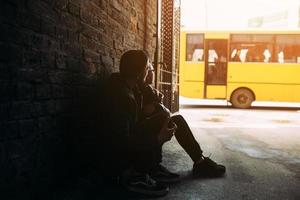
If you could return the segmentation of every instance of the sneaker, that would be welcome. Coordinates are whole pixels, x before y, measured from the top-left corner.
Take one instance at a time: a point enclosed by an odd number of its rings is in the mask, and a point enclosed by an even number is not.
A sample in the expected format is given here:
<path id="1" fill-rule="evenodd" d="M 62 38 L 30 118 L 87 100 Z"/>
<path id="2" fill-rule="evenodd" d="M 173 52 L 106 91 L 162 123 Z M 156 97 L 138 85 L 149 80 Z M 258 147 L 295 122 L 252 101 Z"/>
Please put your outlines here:
<path id="1" fill-rule="evenodd" d="M 201 162 L 194 163 L 193 168 L 193 175 L 196 177 L 220 177 L 224 175 L 226 170 L 225 166 L 218 164 L 209 158 L 207 157 L 203 157 L 203 160 L 199 161 Z"/>
<path id="2" fill-rule="evenodd" d="M 160 164 L 159 163 L 156 167 L 151 170 L 150 175 L 153 179 L 159 183 L 166 184 L 175 183 L 179 181 L 180 179 L 180 175 L 169 171 L 168 169 Z"/>
<path id="3" fill-rule="evenodd" d="M 128 192 L 136 194 L 141 195 L 152 197 L 159 197 L 164 196 L 169 193 L 169 189 L 168 187 L 163 185 L 157 184 L 155 180 L 154 180 L 147 174 L 142 174 L 135 172 L 127 176 L 123 181 L 123 185 Z"/>

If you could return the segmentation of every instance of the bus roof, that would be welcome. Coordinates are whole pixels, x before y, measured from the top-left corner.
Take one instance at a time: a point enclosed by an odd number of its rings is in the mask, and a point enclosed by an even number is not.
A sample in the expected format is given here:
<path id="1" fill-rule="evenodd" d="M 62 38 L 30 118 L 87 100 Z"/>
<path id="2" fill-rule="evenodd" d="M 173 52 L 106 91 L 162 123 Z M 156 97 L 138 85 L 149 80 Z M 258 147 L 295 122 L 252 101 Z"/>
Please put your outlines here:
<path id="1" fill-rule="evenodd" d="M 215 38 L 222 39 L 229 39 L 231 34 L 273 34 L 283 34 L 287 35 L 289 34 L 294 35 L 299 34 L 300 36 L 300 29 L 298 30 L 261 30 L 253 29 L 251 30 L 197 30 L 199 31 L 195 30 L 189 31 L 183 30 L 180 32 L 184 34 L 189 33 L 200 34 L 204 34 L 206 39 L 217 39 Z"/>

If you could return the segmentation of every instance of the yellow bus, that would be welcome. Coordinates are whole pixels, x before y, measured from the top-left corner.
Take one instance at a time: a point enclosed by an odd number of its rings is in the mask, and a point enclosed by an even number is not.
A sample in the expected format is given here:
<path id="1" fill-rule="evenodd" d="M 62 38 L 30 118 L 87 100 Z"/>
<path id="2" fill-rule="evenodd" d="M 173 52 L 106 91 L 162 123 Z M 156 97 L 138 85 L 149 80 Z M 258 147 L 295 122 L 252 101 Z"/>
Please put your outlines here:
<path id="1" fill-rule="evenodd" d="M 179 79 L 180 95 L 184 97 L 207 99 L 221 99 L 229 101 L 234 107 L 241 108 L 250 108 L 253 101 L 300 102 L 300 31 L 266 31 L 262 32 L 254 31 L 247 31 L 226 32 L 216 31 L 212 32 L 182 31 L 180 40 L 180 75 Z"/>

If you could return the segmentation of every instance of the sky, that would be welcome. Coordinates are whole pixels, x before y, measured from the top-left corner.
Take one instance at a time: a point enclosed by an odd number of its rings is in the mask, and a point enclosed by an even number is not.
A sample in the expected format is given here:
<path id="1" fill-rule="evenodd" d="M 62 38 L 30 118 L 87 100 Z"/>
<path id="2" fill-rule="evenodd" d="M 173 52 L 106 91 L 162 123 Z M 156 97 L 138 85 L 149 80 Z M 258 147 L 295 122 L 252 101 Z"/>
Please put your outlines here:
<path id="1" fill-rule="evenodd" d="M 296 29 L 298 25 L 299 12 L 300 0 L 181 0 L 181 24 L 183 28 L 192 30 L 203 29 L 244 29 L 248 27 L 248 21 L 250 18 L 262 16 L 274 16 L 274 14 L 279 13 L 284 11 L 288 11 L 288 16 L 287 23 L 281 24 L 277 24 L 275 28 L 290 29 Z"/>

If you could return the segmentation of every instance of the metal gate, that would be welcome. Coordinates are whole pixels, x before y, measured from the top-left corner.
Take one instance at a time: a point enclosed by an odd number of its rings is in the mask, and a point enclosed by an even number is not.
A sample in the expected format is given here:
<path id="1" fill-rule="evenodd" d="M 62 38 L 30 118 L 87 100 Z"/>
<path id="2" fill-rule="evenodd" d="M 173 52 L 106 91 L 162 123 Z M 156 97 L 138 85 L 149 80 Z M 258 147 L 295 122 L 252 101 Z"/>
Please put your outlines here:
<path id="1" fill-rule="evenodd" d="M 157 19 L 157 34 L 156 55 L 155 59 L 157 72 L 156 77 L 156 86 L 164 95 L 164 105 L 168 107 L 172 111 L 170 112 L 175 112 L 179 110 L 179 57 L 180 17 L 180 0 L 158 0 L 157 3 L 158 18 Z"/>

